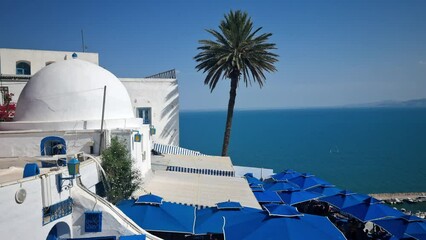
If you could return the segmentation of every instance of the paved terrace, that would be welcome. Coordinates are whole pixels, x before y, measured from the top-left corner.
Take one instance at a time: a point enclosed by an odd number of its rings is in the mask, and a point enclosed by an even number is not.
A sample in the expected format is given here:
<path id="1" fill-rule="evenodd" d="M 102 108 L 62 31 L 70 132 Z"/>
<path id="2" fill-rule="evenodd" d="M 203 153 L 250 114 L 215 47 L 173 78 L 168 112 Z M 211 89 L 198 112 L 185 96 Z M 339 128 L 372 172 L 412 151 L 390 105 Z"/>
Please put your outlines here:
<path id="1" fill-rule="evenodd" d="M 40 160 L 34 157 L 20 157 L 18 158 L 0 158 L 0 185 L 2 185 L 9 182 L 13 182 L 19 180 L 23 178 L 23 172 L 25 164 L 34 162 L 38 163 L 40 167 Z M 41 175 L 42 174 L 49 172 L 51 170 L 48 168 L 40 168 L 40 171 Z"/>
<path id="2" fill-rule="evenodd" d="M 203 174 L 166 171 L 168 165 L 205 169 L 210 169 L 226 171 L 233 170 L 232 163 L 228 157 L 197 156 L 164 155 L 166 156 L 153 156 L 152 161 L 152 174 L 145 179 L 141 189 L 135 192 L 135 197 L 145 194 L 150 193 L 163 197 L 165 201 L 180 203 L 197 206 L 215 206 L 216 203 L 230 200 L 239 202 L 244 206 L 261 209 L 261 208 L 244 178 L 225 176 L 216 176 Z"/>

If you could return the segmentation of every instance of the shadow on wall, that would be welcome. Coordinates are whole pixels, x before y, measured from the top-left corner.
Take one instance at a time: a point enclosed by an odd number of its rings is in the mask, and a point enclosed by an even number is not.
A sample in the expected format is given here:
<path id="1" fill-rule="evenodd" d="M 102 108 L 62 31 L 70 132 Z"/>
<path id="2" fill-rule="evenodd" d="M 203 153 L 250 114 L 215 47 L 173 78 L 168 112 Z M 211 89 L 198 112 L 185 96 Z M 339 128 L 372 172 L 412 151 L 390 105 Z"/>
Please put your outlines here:
<path id="1" fill-rule="evenodd" d="M 164 127 L 163 131 L 159 134 L 161 139 L 168 139 L 167 145 L 179 145 L 179 138 L 178 134 L 179 130 L 179 101 L 178 86 L 177 81 L 172 82 L 170 85 L 171 91 L 166 95 L 165 100 L 166 104 L 161 113 L 161 121 L 165 121 L 168 123 Z"/>

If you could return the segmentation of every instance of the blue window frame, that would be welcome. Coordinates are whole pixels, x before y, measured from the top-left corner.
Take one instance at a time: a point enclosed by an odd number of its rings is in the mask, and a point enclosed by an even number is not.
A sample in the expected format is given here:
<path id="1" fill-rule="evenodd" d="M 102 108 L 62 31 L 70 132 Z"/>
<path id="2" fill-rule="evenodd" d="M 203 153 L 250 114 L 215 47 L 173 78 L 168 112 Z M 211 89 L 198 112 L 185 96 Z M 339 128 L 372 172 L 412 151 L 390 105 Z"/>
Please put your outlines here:
<path id="1" fill-rule="evenodd" d="M 40 152 L 42 156 L 49 155 L 67 154 L 66 153 L 66 143 L 64 139 L 60 137 L 54 136 L 49 136 L 42 139 L 40 145 Z"/>
<path id="2" fill-rule="evenodd" d="M 90 212 L 85 212 L 85 232 L 101 232 L 102 230 L 102 212 L 98 211 L 92 211 Z"/>
<path id="3" fill-rule="evenodd" d="M 19 61 L 17 62 L 16 63 L 16 74 L 19 75 L 31 75 L 31 63 L 26 61 Z"/>
<path id="4" fill-rule="evenodd" d="M 142 108 L 137 108 L 137 117 L 139 118 L 143 118 L 144 124 L 152 124 L 152 120 L 151 122 L 152 117 L 151 108 L 149 107 L 140 107 Z"/>

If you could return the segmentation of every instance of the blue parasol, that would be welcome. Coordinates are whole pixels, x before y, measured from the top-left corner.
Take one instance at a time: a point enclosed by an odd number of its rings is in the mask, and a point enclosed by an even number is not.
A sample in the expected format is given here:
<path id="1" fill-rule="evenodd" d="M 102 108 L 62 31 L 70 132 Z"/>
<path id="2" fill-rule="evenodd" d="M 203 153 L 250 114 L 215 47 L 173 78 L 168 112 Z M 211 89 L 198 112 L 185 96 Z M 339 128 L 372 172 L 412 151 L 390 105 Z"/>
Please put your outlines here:
<path id="1" fill-rule="evenodd" d="M 271 178 L 275 181 L 284 181 L 289 180 L 296 177 L 301 176 L 302 174 L 293 170 L 289 169 L 288 169 L 281 172 L 271 176 Z"/>
<path id="2" fill-rule="evenodd" d="M 163 201 L 159 204 L 154 204 L 146 202 L 142 203 L 137 203 L 133 200 L 124 200 L 116 204 L 118 208 L 142 228 L 148 231 L 169 232 L 193 234 L 194 230 L 195 214 L 195 207 L 183 205 Z"/>
<path id="3" fill-rule="evenodd" d="M 292 205 L 312 200 L 317 199 L 321 196 L 320 194 L 313 192 L 306 191 L 298 189 L 291 189 L 282 192 L 278 192 L 279 197 L 283 200 L 283 202 L 287 204 Z"/>
<path id="4" fill-rule="evenodd" d="M 290 180 L 290 181 L 296 184 L 302 189 L 306 190 L 307 189 L 322 185 L 325 186 L 335 186 L 330 183 L 315 176 L 316 175 L 307 174 L 303 174 L 299 176 L 291 179 Z"/>
<path id="5" fill-rule="evenodd" d="M 401 217 L 405 215 L 403 213 L 384 204 L 383 204 L 378 200 L 374 198 L 370 197 L 357 204 L 349 207 L 343 208 L 341 210 L 364 222 L 387 217 Z"/>
<path id="6" fill-rule="evenodd" d="M 411 237 L 419 239 L 426 239 L 426 220 L 419 218 L 415 216 L 406 215 L 401 217 L 376 220 L 371 221 L 375 224 L 381 227 L 394 236 L 398 239 Z"/>
<path id="7" fill-rule="evenodd" d="M 362 203 L 362 201 L 370 197 L 367 195 L 354 193 L 346 190 L 343 190 L 336 194 L 331 196 L 325 197 L 320 197 L 319 200 L 322 201 L 326 202 L 330 204 L 339 209 L 352 206 L 357 204 Z"/>
<path id="8" fill-rule="evenodd" d="M 342 191 L 341 189 L 331 186 L 325 186 L 321 185 L 319 186 L 315 186 L 317 187 L 310 188 L 305 191 L 308 191 L 318 193 L 325 197 L 334 195 Z"/>
<path id="9" fill-rule="evenodd" d="M 251 187 L 252 186 L 262 186 L 263 184 L 263 182 L 258 179 L 254 177 L 252 173 L 246 173 L 244 176 Z"/>
<path id="10" fill-rule="evenodd" d="M 224 202 L 227 208 L 220 208 L 219 206 L 224 205 L 224 203 L 218 203 L 216 207 L 212 207 L 201 209 L 196 211 L 195 234 L 199 235 L 214 234 L 223 234 L 223 227 L 225 219 L 229 217 L 234 217 L 232 216 L 243 218 L 246 214 L 256 212 L 261 212 L 261 210 L 253 208 L 246 207 L 242 207 L 239 203 L 235 202 Z M 241 207 L 233 207 L 235 208 L 229 207 L 230 203 L 233 205 L 238 205 Z"/>
<path id="11" fill-rule="evenodd" d="M 256 198 L 259 203 L 282 203 L 282 199 L 280 198 L 276 192 L 270 191 L 260 191 L 258 192 L 253 192 Z"/>
<path id="12" fill-rule="evenodd" d="M 279 216 L 271 214 L 265 211 L 246 214 L 243 218 L 241 217 L 229 217 L 225 219 L 224 236 L 226 240 L 238 240 L 243 239 L 247 240 L 258 239 L 266 240 L 273 239 L 300 240 L 321 239 L 346 239 L 342 233 L 330 222 L 328 218 L 324 217 L 306 214 L 294 216 Z"/>
<path id="13" fill-rule="evenodd" d="M 287 180 L 283 181 L 275 182 L 268 182 L 263 185 L 264 189 L 271 191 L 277 191 L 275 192 L 281 191 L 285 191 L 291 189 L 299 189 L 299 186 Z"/>

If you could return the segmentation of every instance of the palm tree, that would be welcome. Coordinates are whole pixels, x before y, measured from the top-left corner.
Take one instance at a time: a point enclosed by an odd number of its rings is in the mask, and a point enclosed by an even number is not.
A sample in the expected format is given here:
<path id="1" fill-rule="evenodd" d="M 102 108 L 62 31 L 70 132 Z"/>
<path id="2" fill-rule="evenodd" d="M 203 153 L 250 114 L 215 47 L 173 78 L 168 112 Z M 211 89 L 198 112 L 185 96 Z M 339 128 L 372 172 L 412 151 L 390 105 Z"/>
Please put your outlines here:
<path id="1" fill-rule="evenodd" d="M 230 94 L 222 152 L 222 156 L 227 156 L 228 148 L 229 143 L 237 88 L 240 79 L 243 80 L 246 87 L 256 81 L 261 88 L 266 80 L 264 72 L 272 72 L 276 71 L 274 64 L 277 60 L 278 55 L 269 51 L 276 49 L 275 44 L 266 42 L 272 34 L 267 33 L 256 35 L 261 29 L 260 27 L 253 31 L 253 22 L 246 12 L 242 12 L 238 10 L 225 15 L 219 26 L 220 31 L 210 29 L 206 31 L 213 35 L 216 40 L 200 40 L 199 52 L 194 58 L 198 64 L 196 67 L 197 71 L 203 70 L 203 73 L 207 73 L 204 83 L 213 91 L 217 84 L 220 78 L 231 79 L 230 88 Z"/>

